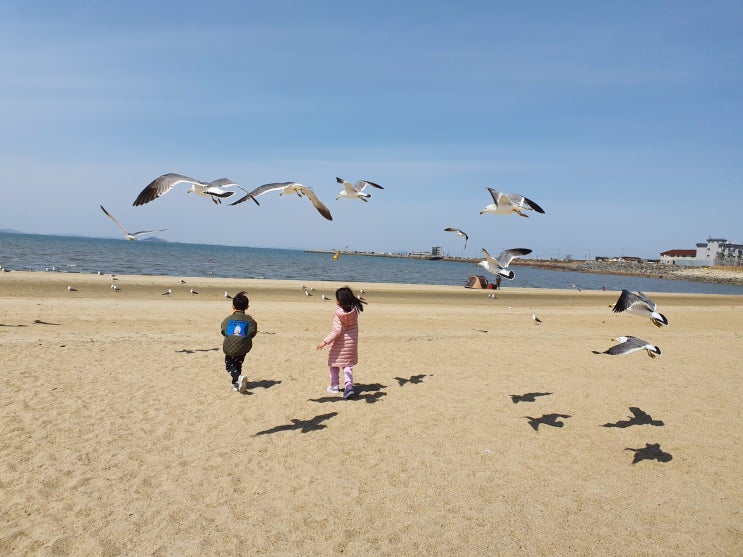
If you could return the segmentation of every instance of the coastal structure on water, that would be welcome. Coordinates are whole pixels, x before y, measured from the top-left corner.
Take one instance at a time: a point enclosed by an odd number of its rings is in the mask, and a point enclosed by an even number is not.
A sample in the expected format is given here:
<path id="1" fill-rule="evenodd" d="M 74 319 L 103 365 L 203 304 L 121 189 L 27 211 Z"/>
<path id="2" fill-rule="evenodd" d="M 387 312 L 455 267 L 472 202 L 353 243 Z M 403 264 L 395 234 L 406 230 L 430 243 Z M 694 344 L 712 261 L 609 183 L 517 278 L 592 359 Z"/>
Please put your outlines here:
<path id="1" fill-rule="evenodd" d="M 743 265 L 743 245 L 730 243 L 727 239 L 713 238 L 708 238 L 706 242 L 696 243 L 696 249 L 674 249 L 665 251 L 660 254 L 660 262 L 682 266 L 739 266 Z"/>

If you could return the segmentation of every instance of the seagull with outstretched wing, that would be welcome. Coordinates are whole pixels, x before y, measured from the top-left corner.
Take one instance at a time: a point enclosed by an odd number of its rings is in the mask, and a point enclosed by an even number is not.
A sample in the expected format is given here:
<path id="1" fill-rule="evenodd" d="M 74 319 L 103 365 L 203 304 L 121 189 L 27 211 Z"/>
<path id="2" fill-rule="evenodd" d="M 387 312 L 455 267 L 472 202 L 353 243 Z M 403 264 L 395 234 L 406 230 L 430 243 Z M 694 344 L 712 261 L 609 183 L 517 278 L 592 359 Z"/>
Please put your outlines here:
<path id="1" fill-rule="evenodd" d="M 514 213 L 524 217 L 529 217 L 523 211 L 535 211 L 543 214 L 545 211 L 535 202 L 517 193 L 505 193 L 488 187 L 488 189 L 494 202 L 484 207 L 480 212 L 480 214 L 488 213 L 505 215 Z"/>
<path id="2" fill-rule="evenodd" d="M 603 352 L 593 351 L 598 354 L 621 355 L 628 354 L 642 350 L 646 350 L 649 356 L 653 358 L 661 356 L 661 350 L 657 345 L 653 345 L 642 339 L 632 336 L 620 336 L 612 339 L 619 343 Z"/>
<path id="3" fill-rule="evenodd" d="M 627 290 L 622 290 L 619 298 L 613 307 L 612 312 L 617 313 L 627 311 L 636 315 L 650 318 L 651 322 L 658 327 L 667 326 L 669 323 L 667 318 L 662 314 L 657 311 L 657 304 L 652 300 L 640 291 L 634 293 Z"/>
<path id="4" fill-rule="evenodd" d="M 197 195 L 210 198 L 216 204 L 221 204 L 221 199 L 230 197 L 236 193 L 227 188 L 236 187 L 246 190 L 228 178 L 221 178 L 212 182 L 205 182 L 186 176 L 174 173 L 169 173 L 160 176 L 154 180 L 143 189 L 133 203 L 134 206 L 140 206 L 150 202 L 166 194 L 177 185 L 182 183 L 191 184 L 186 193 L 194 193 Z"/>
<path id="5" fill-rule="evenodd" d="M 465 232 L 458 228 L 454 227 L 448 227 L 443 230 L 446 231 L 451 232 L 455 232 L 458 236 L 463 237 L 464 237 L 465 241 L 463 249 L 466 249 L 467 242 L 469 237 Z"/>
<path id="6" fill-rule="evenodd" d="M 318 198 L 312 189 L 309 187 L 297 182 L 284 182 L 280 183 L 271 183 L 262 185 L 253 190 L 240 199 L 231 204 L 231 206 L 237 205 L 251 198 L 257 203 L 256 197 L 272 191 L 279 191 L 279 196 L 295 194 L 299 197 L 305 197 L 309 200 L 322 216 L 328 220 L 333 220 L 329 210 Z"/>
<path id="7" fill-rule="evenodd" d="M 343 198 L 354 199 L 359 199 L 367 203 L 372 194 L 365 192 L 366 187 L 369 186 L 379 189 L 385 189 L 376 183 L 365 180 L 359 180 L 352 184 L 348 181 L 338 177 L 336 179 L 337 183 L 342 184 L 344 189 L 339 192 L 336 200 Z"/>
<path id="8" fill-rule="evenodd" d="M 480 251 L 485 259 L 476 264 L 494 274 L 502 276 L 510 280 L 514 279 L 515 273 L 507 268 L 514 258 L 529 254 L 533 250 L 525 248 L 513 248 L 502 251 L 497 258 L 492 257 L 484 248 Z"/>
<path id="9" fill-rule="evenodd" d="M 100 207 L 105 214 L 115 223 L 117 224 L 124 234 L 127 240 L 137 240 L 141 236 L 157 232 L 161 232 L 167 229 L 147 230 L 140 231 L 134 232 L 129 233 L 113 215 L 111 215 L 101 204 Z"/>

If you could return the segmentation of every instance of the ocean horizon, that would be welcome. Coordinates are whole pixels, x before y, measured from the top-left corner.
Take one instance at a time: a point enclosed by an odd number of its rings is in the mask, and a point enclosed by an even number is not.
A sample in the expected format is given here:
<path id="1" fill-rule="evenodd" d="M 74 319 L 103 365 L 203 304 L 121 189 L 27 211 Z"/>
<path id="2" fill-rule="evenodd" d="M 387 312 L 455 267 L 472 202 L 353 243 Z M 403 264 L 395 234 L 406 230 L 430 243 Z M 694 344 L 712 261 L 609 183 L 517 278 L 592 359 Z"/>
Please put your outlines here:
<path id="1" fill-rule="evenodd" d="M 463 286 L 470 275 L 483 275 L 491 281 L 496 278 L 474 263 L 448 260 L 428 260 L 400 257 L 378 257 L 370 255 L 342 255 L 336 260 L 326 251 L 313 251 L 182 243 L 166 241 L 131 241 L 116 239 L 0 232 L 0 264 L 4 269 L 43 272 L 90 273 L 288 280 L 446 285 Z M 502 287 L 597 290 L 639 290 L 649 292 L 664 292 L 743 295 L 743 287 L 735 285 L 679 280 L 547 270 L 523 266 L 514 267 L 515 280 L 503 280 Z"/>

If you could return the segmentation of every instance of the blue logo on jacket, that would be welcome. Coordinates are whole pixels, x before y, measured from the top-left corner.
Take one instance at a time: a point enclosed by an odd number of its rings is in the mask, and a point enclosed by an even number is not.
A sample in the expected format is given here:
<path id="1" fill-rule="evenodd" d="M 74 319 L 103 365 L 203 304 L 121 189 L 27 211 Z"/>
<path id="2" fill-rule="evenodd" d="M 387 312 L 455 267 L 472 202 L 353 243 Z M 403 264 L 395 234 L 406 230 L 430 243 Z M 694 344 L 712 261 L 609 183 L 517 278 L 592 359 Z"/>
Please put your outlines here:
<path id="1" fill-rule="evenodd" d="M 226 330 L 226 336 L 236 336 L 247 337 L 249 327 L 250 323 L 248 322 L 237 320 L 230 320 L 227 325 Z"/>

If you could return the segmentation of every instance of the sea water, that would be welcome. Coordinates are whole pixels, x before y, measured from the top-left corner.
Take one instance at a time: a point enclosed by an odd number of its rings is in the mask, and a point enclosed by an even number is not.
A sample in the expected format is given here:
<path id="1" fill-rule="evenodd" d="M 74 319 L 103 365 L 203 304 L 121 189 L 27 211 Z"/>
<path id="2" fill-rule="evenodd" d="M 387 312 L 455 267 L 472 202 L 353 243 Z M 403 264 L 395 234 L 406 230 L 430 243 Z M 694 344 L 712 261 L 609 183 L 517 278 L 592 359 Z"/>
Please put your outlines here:
<path id="1" fill-rule="evenodd" d="M 6 269 L 55 272 L 210 277 L 368 283 L 395 283 L 463 286 L 470 275 L 478 274 L 495 279 L 475 263 L 465 262 L 388 257 L 342 255 L 337 259 L 326 253 L 314 253 L 297 250 L 164 242 L 22 234 L 0 233 L 0 265 Z M 723 294 L 743 295 L 743 287 L 724 284 L 627 276 L 554 271 L 518 266 L 512 268 L 516 275 L 514 281 L 503 280 L 502 287 L 598 290 L 604 288 L 611 290 L 629 289 L 634 291 Z"/>

